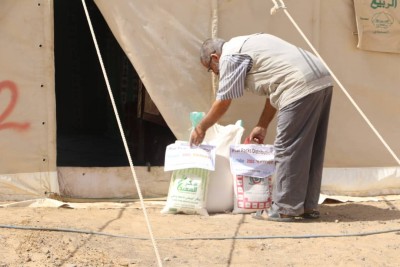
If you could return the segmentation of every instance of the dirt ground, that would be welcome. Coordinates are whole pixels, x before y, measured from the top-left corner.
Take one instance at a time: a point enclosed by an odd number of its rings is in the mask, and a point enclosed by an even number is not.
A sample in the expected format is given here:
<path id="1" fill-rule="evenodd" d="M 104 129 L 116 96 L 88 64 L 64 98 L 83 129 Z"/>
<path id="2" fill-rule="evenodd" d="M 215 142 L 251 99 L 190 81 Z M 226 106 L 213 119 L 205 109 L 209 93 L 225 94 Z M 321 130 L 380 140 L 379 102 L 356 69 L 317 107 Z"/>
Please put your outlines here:
<path id="1" fill-rule="evenodd" d="M 280 223 L 253 219 L 250 215 L 216 214 L 208 216 L 160 214 L 165 202 L 161 201 L 145 201 L 146 208 L 156 242 L 156 246 L 163 266 L 400 266 L 400 200 L 384 201 L 375 202 L 355 202 L 322 204 L 320 208 L 322 216 L 320 220 L 289 223 Z M 100 203 L 83 206 L 77 204 L 63 207 L 10 207 L 0 208 L 0 266 L 69 266 L 158 266 L 155 250 L 151 241 L 142 210 L 139 201 L 130 203 Z M 26 227 L 26 229 L 15 229 L 18 227 Z M 37 227 L 43 230 L 32 229 Z"/>

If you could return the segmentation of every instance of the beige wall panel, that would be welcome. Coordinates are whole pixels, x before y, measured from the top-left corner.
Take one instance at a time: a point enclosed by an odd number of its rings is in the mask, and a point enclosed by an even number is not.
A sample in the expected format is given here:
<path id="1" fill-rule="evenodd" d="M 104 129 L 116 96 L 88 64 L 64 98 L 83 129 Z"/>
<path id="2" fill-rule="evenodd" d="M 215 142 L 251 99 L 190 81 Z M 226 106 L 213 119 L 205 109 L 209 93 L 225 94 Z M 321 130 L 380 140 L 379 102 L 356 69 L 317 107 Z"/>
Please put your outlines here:
<path id="1" fill-rule="evenodd" d="M 86 167 L 58 167 L 58 173 L 60 188 L 60 193 L 63 197 L 70 198 L 112 199 L 117 198 L 132 198 L 137 199 L 139 198 L 136 187 L 134 182 L 132 173 L 129 167 L 116 167 L 106 168 L 94 167 L 90 168 Z M 164 167 L 151 167 L 150 169 L 146 167 L 135 167 L 135 173 L 139 182 L 142 195 L 146 198 L 155 198 L 164 197 L 168 194 L 171 172 L 164 172 Z"/>
<path id="2" fill-rule="evenodd" d="M 0 194 L 8 194 L 7 184 L 11 184 L 15 181 L 16 194 L 39 196 L 52 189 L 48 186 L 26 187 L 23 180 L 28 179 L 30 173 L 35 184 L 50 184 L 50 180 L 54 179 L 50 172 L 56 170 L 55 120 L 53 37 L 53 10 L 52 1 L 10 0 L 1 0 L 0 5 L 0 31 L 1 35 L 0 42 L 0 123 L 0 174 L 5 174 L 0 176 Z M 25 184 L 31 184 L 30 180 Z M 17 177 L 18 173 L 22 174 Z"/>
<path id="3" fill-rule="evenodd" d="M 400 91 L 398 85 L 400 81 L 400 55 L 365 51 L 357 49 L 357 31 L 355 19 L 353 2 L 348 0 L 332 1 L 321 1 L 321 24 L 320 45 L 321 53 L 335 74 L 374 126 L 398 156 L 400 155 L 400 115 Z M 334 167 L 370 167 L 397 166 L 396 162 L 338 87 L 336 85 L 333 104 L 327 155 L 327 166 Z"/>

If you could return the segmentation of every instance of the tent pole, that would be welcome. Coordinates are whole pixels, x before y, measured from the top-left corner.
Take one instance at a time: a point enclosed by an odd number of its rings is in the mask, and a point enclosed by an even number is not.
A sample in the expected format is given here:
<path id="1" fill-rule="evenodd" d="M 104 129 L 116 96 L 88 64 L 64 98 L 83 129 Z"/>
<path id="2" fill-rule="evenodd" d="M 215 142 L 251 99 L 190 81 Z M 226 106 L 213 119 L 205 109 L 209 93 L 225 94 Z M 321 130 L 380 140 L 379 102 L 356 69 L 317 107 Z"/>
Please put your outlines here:
<path id="1" fill-rule="evenodd" d="M 214 38 L 218 38 L 218 24 L 219 20 L 218 13 L 218 0 L 212 0 L 212 9 L 211 28 L 211 37 Z M 216 93 L 218 86 L 218 77 L 212 71 L 211 73 L 212 89 L 211 100 L 210 98 L 211 104 L 215 98 Z"/>

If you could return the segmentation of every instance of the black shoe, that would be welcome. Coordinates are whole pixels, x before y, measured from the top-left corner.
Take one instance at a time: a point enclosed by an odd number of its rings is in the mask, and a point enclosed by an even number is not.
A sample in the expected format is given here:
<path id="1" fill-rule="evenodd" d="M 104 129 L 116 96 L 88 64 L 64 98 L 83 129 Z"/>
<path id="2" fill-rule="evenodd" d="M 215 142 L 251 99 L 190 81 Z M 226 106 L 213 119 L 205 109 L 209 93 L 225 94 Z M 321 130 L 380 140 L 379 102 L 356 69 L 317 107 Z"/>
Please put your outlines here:
<path id="1" fill-rule="evenodd" d="M 307 219 L 319 219 L 320 217 L 320 212 L 316 210 L 311 210 L 313 211 L 305 212 L 301 215 L 302 218 Z"/>

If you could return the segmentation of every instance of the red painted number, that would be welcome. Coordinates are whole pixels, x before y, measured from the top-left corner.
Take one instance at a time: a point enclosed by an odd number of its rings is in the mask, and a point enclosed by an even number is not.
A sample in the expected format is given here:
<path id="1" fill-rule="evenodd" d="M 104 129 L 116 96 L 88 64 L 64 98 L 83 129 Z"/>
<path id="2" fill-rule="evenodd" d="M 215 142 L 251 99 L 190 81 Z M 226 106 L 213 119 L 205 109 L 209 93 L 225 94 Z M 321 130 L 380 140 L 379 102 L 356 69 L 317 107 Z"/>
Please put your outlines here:
<path id="1" fill-rule="evenodd" d="M 14 82 L 6 80 L 7 81 L 4 81 L 0 82 L 0 93 L 2 92 L 1 91 L 6 89 L 10 90 L 11 94 L 11 99 L 9 103 L 5 109 L 1 114 L 0 112 L 0 130 L 7 129 L 11 129 L 18 130 L 22 131 L 28 129 L 31 125 L 28 123 L 6 122 L 5 123 L 6 118 L 11 114 L 17 102 L 18 96 L 18 92 L 16 84 Z"/>

